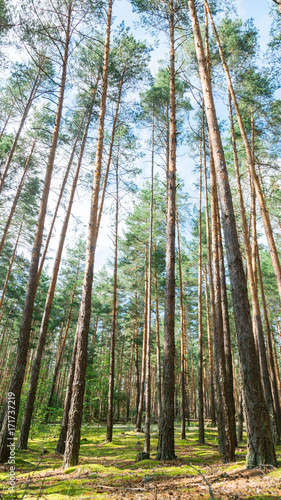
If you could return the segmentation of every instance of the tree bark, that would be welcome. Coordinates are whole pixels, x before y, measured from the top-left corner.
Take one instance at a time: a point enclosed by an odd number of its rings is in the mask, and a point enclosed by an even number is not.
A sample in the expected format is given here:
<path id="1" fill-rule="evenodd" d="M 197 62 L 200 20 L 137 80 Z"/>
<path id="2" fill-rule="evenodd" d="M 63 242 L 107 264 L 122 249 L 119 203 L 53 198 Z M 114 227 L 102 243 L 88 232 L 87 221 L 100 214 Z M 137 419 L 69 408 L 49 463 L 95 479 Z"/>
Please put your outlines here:
<path id="1" fill-rule="evenodd" d="M 75 295 L 76 292 L 77 282 L 80 267 L 80 263 L 79 261 L 76 274 L 76 278 L 72 293 L 68 314 L 65 330 L 64 336 L 62 341 L 62 345 L 60 347 L 59 352 L 54 369 L 52 385 L 49 397 L 47 404 L 45 421 L 48 423 L 49 417 L 49 410 L 51 407 L 53 396 L 55 389 L 56 383 L 64 352 L 67 337 L 69 329 Z"/>
<path id="2" fill-rule="evenodd" d="M 211 324 L 210 324 L 208 295 L 207 280 L 207 272 L 205 277 L 206 295 L 207 317 L 208 341 L 209 362 L 210 368 L 210 390 L 211 404 L 210 409 L 211 413 L 212 425 L 215 426 L 216 424 L 215 397 L 214 378 L 213 355 L 213 343 L 215 327 L 214 292 L 212 262 L 212 254 L 210 232 L 210 225 L 208 193 L 207 171 L 206 152 L 205 129 L 203 126 L 203 153 L 204 175 L 205 206 L 206 231 L 207 249 L 208 272 L 209 280 L 210 301 L 211 317 Z"/>

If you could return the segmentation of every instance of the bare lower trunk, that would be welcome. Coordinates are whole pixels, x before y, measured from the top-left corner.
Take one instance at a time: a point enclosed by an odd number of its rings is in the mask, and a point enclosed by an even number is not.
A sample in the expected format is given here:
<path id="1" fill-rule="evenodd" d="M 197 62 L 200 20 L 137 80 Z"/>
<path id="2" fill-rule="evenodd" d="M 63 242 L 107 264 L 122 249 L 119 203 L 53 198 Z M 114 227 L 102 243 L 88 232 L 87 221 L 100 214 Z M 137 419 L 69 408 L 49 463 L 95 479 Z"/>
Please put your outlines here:
<path id="1" fill-rule="evenodd" d="M 207 251 L 208 270 L 209 282 L 210 299 L 211 319 L 211 323 L 208 311 L 209 306 L 207 282 L 207 272 L 205 277 L 206 295 L 207 317 L 208 339 L 209 364 L 210 366 L 210 395 L 211 399 L 210 404 L 211 404 L 210 408 L 212 423 L 214 427 L 216 424 L 215 399 L 214 378 L 213 355 L 213 342 L 215 326 L 214 294 L 213 280 L 212 259 L 212 254 L 210 232 L 210 225 L 208 193 L 207 172 L 206 152 L 205 129 L 203 126 L 203 132 L 202 136 L 203 140 L 203 153 L 204 175 L 205 206 L 206 229 Z"/>
<path id="2" fill-rule="evenodd" d="M 219 444 L 220 450 L 223 455 L 224 462 L 234 461 L 235 457 L 235 439 L 232 432 L 229 410 L 228 392 L 225 353 L 224 330 L 222 307 L 221 279 L 220 266 L 219 235 L 220 231 L 217 192 L 213 159 L 211 153 L 210 169 L 211 187 L 212 243 L 213 265 L 214 289 L 215 319 L 214 351 L 217 401 L 218 428 L 219 438 Z"/>
<path id="3" fill-rule="evenodd" d="M 48 423 L 49 415 L 49 410 L 51 407 L 53 396 L 55 389 L 56 383 L 64 352 L 67 337 L 69 329 L 75 295 L 76 292 L 77 282 L 80 267 L 80 263 L 79 261 L 76 274 L 76 278 L 72 293 L 68 314 L 65 330 L 64 336 L 62 341 L 62 345 L 60 346 L 59 353 L 56 360 L 56 363 L 54 368 L 52 385 L 49 397 L 47 404 L 45 421 Z"/>

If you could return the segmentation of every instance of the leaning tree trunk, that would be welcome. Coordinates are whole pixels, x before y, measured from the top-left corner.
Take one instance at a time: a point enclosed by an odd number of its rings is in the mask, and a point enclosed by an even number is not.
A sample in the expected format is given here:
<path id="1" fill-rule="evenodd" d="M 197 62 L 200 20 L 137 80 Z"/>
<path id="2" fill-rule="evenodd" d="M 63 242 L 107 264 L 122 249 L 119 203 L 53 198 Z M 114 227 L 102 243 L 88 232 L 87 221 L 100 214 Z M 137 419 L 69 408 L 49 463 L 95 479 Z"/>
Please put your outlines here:
<path id="1" fill-rule="evenodd" d="M 274 354 L 271 336 L 270 326 L 267 312 L 267 308 L 264 288 L 263 283 L 263 278 L 261 269 L 259 253 L 259 249 L 257 247 L 257 260 L 259 279 L 260 289 L 262 301 L 263 311 L 267 342 L 268 350 L 268 358 L 270 370 L 271 377 L 270 378 L 271 382 L 273 402 L 275 411 L 277 429 L 280 439 L 281 419 L 280 394 L 278 388 L 278 381 L 277 377 L 275 364 L 274 359 Z"/>
<path id="2" fill-rule="evenodd" d="M 60 190 L 59 196 L 57 200 L 56 206 L 53 214 L 51 223 L 48 231 L 48 235 L 46 239 L 44 247 L 40 261 L 38 269 L 37 280 L 37 286 L 38 286 L 42 272 L 45 261 L 46 256 L 54 227 L 59 209 L 61 205 L 61 201 L 65 190 L 66 185 L 70 172 L 74 157 L 78 140 L 79 140 L 81 130 L 84 120 L 84 114 L 83 116 L 73 144 L 72 149 L 64 175 Z"/>
<path id="3" fill-rule="evenodd" d="M 247 467 L 254 467 L 264 463 L 276 465 L 276 457 L 270 427 L 270 423 L 261 382 L 259 363 L 255 347 L 251 319 L 251 315 L 247 291 L 247 286 L 239 244 L 234 211 L 223 148 L 214 103 L 210 76 L 207 68 L 199 25 L 194 0 L 188 0 L 198 62 L 200 77 L 206 109 L 206 114 L 214 160 L 217 180 L 219 188 L 225 242 L 232 293 L 233 306 L 241 368 L 243 383 L 248 426 L 248 444 Z"/>
<path id="4" fill-rule="evenodd" d="M 4 284 L 2 290 L 0 301 L 0 309 L 1 309 L 5 295 L 5 294 L 9 280 L 12 267 L 16 253 L 17 248 L 21 232 L 23 223 L 23 221 L 22 221 L 19 229 L 18 234 L 14 248 L 12 255 L 10 259 L 9 266 L 6 276 Z"/>
<path id="5" fill-rule="evenodd" d="M 23 186 L 26 175 L 30 162 L 36 143 L 37 140 L 36 137 L 32 145 L 30 152 L 26 161 L 24 170 L 19 183 L 13 202 L 9 215 L 4 228 L 2 237 L 0 243 L 0 252 L 1 254 L 3 248 L 8 230 L 15 211 L 20 194 Z"/>
<path id="6" fill-rule="evenodd" d="M 77 350 L 75 364 L 75 370 L 71 403 L 63 466 L 66 468 L 72 465 L 77 465 L 79 456 L 80 441 L 84 394 L 87 359 L 88 336 L 91 313 L 91 300 L 93 276 L 93 270 L 95 250 L 95 238 L 97 230 L 98 200 L 100 185 L 102 161 L 104 130 L 108 76 L 108 68 L 111 24 L 112 10 L 112 0 L 108 0 L 107 22 L 104 52 L 104 58 L 102 88 L 99 121 L 95 165 L 93 185 L 88 232 L 86 255 L 86 262 L 84 276 L 82 296 L 76 333 L 77 339 Z"/>
<path id="7" fill-rule="evenodd" d="M 170 57 L 170 128 L 169 143 L 170 147 L 169 164 L 167 175 L 167 216 L 166 239 L 166 278 L 165 301 L 164 335 L 163 358 L 163 392 L 162 413 L 160 421 L 158 446 L 157 449 L 157 460 L 172 460 L 175 458 L 174 441 L 174 362 L 175 352 L 174 329 L 175 301 L 175 232 L 176 198 L 176 104 L 175 77 L 175 61 L 174 38 L 174 5 L 171 1 L 171 11 L 169 17 Z"/>
<path id="8" fill-rule="evenodd" d="M 67 23 L 65 33 L 65 43 L 60 90 L 51 144 L 43 188 L 32 252 L 27 288 L 18 342 L 16 358 L 13 373 L 9 387 L 9 393 L 13 393 L 15 398 L 15 426 L 16 426 L 19 408 L 21 391 L 26 367 L 31 325 L 33 312 L 34 303 L 37 286 L 37 274 L 40 255 L 46 211 L 56 150 L 62 111 L 63 102 L 66 79 L 67 65 L 69 52 L 70 32 L 70 23 L 72 11 L 72 4 L 70 1 L 68 9 Z M 0 462 L 7 460 L 9 456 L 9 448 L 7 448 L 8 430 L 8 415 L 6 411 L 0 435 Z"/>
<path id="9" fill-rule="evenodd" d="M 85 146 L 92 112 L 92 108 L 91 107 L 84 132 L 79 156 L 74 177 L 73 180 L 67 208 L 62 228 L 51 278 L 45 304 L 37 345 L 32 367 L 29 385 L 22 422 L 17 444 L 17 449 L 27 449 L 28 439 L 31 423 L 38 383 L 41 364 L 44 349 L 46 340 L 49 322 L 60 265 L 71 212 L 82 161 Z"/>

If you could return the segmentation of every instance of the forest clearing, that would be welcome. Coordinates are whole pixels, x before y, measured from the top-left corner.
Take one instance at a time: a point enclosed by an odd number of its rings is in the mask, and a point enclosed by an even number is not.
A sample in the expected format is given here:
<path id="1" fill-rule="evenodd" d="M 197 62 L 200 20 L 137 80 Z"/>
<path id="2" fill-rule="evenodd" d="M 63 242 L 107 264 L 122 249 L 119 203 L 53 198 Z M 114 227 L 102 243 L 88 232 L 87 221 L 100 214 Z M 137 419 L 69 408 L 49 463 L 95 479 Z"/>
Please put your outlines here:
<path id="1" fill-rule="evenodd" d="M 192 499 L 281 499 L 281 133 L 281 0 L 246 0 L 0 0 L 0 353 L 0 497 L 16 500 L 34 498 L 56 500 L 85 498 Z"/>

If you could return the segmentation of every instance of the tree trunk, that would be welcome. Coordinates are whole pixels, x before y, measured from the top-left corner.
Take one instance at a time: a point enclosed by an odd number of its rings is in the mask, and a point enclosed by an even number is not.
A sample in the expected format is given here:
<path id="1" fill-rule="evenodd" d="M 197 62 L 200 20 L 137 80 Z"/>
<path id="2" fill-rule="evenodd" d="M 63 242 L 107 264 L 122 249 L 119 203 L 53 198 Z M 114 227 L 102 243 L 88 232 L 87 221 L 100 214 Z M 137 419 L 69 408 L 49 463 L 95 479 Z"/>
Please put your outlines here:
<path id="1" fill-rule="evenodd" d="M 40 261 L 38 270 L 37 281 L 37 286 L 38 286 L 43 268 L 46 256 L 53 230 L 56 220 L 58 211 L 60 207 L 61 202 L 64 192 L 69 175 L 71 167 L 73 162 L 74 156 L 76 149 L 77 143 L 79 139 L 81 130 L 84 120 L 84 115 L 83 116 L 79 128 L 74 141 L 70 157 L 67 166 L 61 186 L 59 195 L 53 215 L 51 223 L 49 229 L 47 238 L 44 247 Z"/>
<path id="2" fill-rule="evenodd" d="M 200 149 L 200 163 L 199 186 L 199 196 L 198 219 L 198 230 L 199 234 L 198 253 L 198 415 L 199 437 L 199 444 L 205 444 L 204 421 L 204 404 L 203 381 L 203 332 L 202 309 L 202 212 L 201 214 L 202 206 L 201 200 L 202 198 L 202 159 L 201 146 Z M 204 112 L 202 115 L 202 133 L 204 130 Z M 204 141 L 204 136 L 202 140 Z"/>
<path id="3" fill-rule="evenodd" d="M 147 308 L 148 290 L 147 267 L 147 244 L 145 244 L 145 282 L 144 305 L 144 318 L 143 335 L 142 358 L 141 372 L 140 387 L 139 404 L 137 409 L 136 430 L 137 432 L 141 432 L 142 419 L 143 415 L 144 402 L 145 380 L 146 362 L 147 340 Z"/>
<path id="4" fill-rule="evenodd" d="M 116 165 L 116 197 L 115 220 L 115 228 L 114 251 L 114 276 L 113 297 L 112 320 L 111 340 L 110 347 L 110 357 L 109 378 L 108 401 L 107 421 L 107 425 L 106 442 L 112 442 L 113 422 L 113 407 L 114 385 L 115 357 L 116 330 L 117 328 L 117 273 L 118 267 L 117 269 L 118 261 L 117 263 L 118 253 L 118 212 L 119 208 L 118 185 L 118 156 L 117 156 Z M 118 151 L 117 155 L 119 154 L 119 145 L 118 147 Z"/>
<path id="5" fill-rule="evenodd" d="M 235 414 L 234 388 L 233 381 L 232 352 L 228 308 L 228 304 L 226 282 L 223 251 L 219 213 L 217 211 L 218 223 L 218 240 L 219 262 L 220 275 L 221 295 L 221 302 L 223 326 L 224 338 L 225 362 L 226 373 L 227 405 L 227 409 L 229 417 L 229 431 L 233 437 L 231 439 L 237 447 L 237 444 Z"/>
<path id="6" fill-rule="evenodd" d="M 220 451 L 223 455 L 224 462 L 230 462 L 235 460 L 235 434 L 233 435 L 229 410 L 228 392 L 225 353 L 224 330 L 222 307 L 221 279 L 220 270 L 219 236 L 220 230 L 218 208 L 217 189 L 216 184 L 213 157 L 211 152 L 210 165 L 211 193 L 211 209 L 212 231 L 213 276 L 214 280 L 215 325 L 214 346 L 215 372 L 216 380 L 217 402 L 218 429 L 219 437 L 219 445 Z"/>
<path id="7" fill-rule="evenodd" d="M 69 368 L 69 372 L 65 397 L 64 402 L 64 407 L 61 427 L 60 434 L 56 449 L 56 453 L 64 454 L 65 449 L 65 445 L 67 434 L 69 414 L 71 403 L 74 376 L 75 368 L 75 364 L 77 348 L 77 336 L 75 336 L 72 355 L 71 363 Z"/>
<path id="8" fill-rule="evenodd" d="M 77 465 L 79 456 L 80 440 L 85 382 L 87 359 L 88 336 L 91 312 L 91 300 L 93 276 L 93 270 L 95 250 L 95 243 L 97 230 L 98 200 L 101 174 L 105 115 L 107 90 L 109 53 L 112 7 L 112 0 L 108 0 L 108 6 L 106 32 L 104 51 L 104 58 L 102 88 L 99 121 L 94 175 L 87 243 L 86 256 L 86 262 L 84 276 L 82 296 L 76 333 L 77 339 L 77 350 L 75 364 L 75 370 L 71 403 L 63 466 L 65 468 L 73 465 Z"/>
<path id="9" fill-rule="evenodd" d="M 207 250 L 209 285 L 210 294 L 211 316 L 211 326 L 210 323 L 210 319 L 208 311 L 209 306 L 207 282 L 207 272 L 205 279 L 206 295 L 207 317 L 208 339 L 209 364 L 210 366 L 210 390 L 211 404 L 210 408 L 211 412 L 212 425 L 216 426 L 215 398 L 214 379 L 213 356 L 213 343 L 215 324 L 214 295 L 214 293 L 212 263 L 212 254 L 210 232 L 208 192 L 207 173 L 206 151 L 205 128 L 203 125 L 203 152 L 204 174 L 205 207 L 206 230 Z M 207 35 L 206 40 L 207 42 Z"/>
<path id="10" fill-rule="evenodd" d="M 147 309 L 147 338 L 146 361 L 146 375 L 145 398 L 145 434 L 144 453 L 150 454 L 150 427 L 151 405 L 151 368 L 150 364 L 151 352 L 151 295 L 152 273 L 152 249 L 153 227 L 153 208 L 154 198 L 153 200 L 154 190 L 154 108 L 152 114 L 152 129 L 151 164 L 151 180 L 150 215 L 149 239 L 148 260 L 148 286 Z"/>
<path id="11" fill-rule="evenodd" d="M 210 382 L 210 415 L 213 427 L 217 426 L 216 425 L 215 399 L 214 379 L 213 356 L 213 339 L 211 331 L 210 319 L 209 306 L 208 287 L 207 278 L 207 271 L 205 267 L 205 293 L 206 311 L 207 323 L 208 345 L 209 364 Z"/>
<path id="12" fill-rule="evenodd" d="M 55 121 L 47 166 L 39 211 L 37 225 L 33 245 L 31 261 L 21 325 L 14 369 L 8 392 L 15 394 L 15 426 L 17 421 L 20 401 L 20 397 L 26 365 L 33 310 L 37 284 L 37 274 L 46 212 L 52 173 L 54 163 L 61 118 L 65 86 L 68 57 L 68 51 L 70 39 L 70 24 L 72 9 L 72 3 L 69 3 L 66 29 L 65 34 L 65 44 L 60 90 Z M 8 414 L 6 413 L 2 426 L 0 437 L 0 462 L 6 461 L 9 456 L 9 448 L 7 447 L 8 431 Z"/>
<path id="13" fill-rule="evenodd" d="M 162 410 L 162 389 L 161 366 L 161 357 L 160 338 L 159 315 L 158 295 L 157 288 L 157 275 L 155 269 L 154 274 L 154 279 L 155 301 L 155 318 L 156 340 L 156 354 L 157 376 L 157 392 L 158 414 L 158 421 L 160 424 L 160 417 Z"/>
<path id="14" fill-rule="evenodd" d="M 157 460 L 171 460 L 175 459 L 174 441 L 174 361 L 175 353 L 174 330 L 175 298 L 175 222 L 176 200 L 176 103 L 175 80 L 175 62 L 174 39 L 174 3 L 172 0 L 170 9 L 169 22 L 170 50 L 170 133 L 169 140 L 170 148 L 167 191 L 168 197 L 166 239 L 166 278 L 165 301 L 164 336 L 163 359 L 163 392 L 162 413 L 160 421 L 158 446 L 157 449 Z"/>
<path id="15" fill-rule="evenodd" d="M 240 249 L 230 189 L 222 144 L 213 98 L 211 82 L 206 63 L 194 0 L 188 0 L 189 8 L 191 17 L 200 76 L 206 110 L 206 114 L 214 159 L 217 180 L 219 188 L 223 222 L 224 235 L 232 293 L 233 306 L 241 368 L 249 433 L 247 467 L 254 467 L 264 463 L 276 466 L 276 457 L 270 427 L 270 423 L 260 378 L 259 364 L 256 352 L 252 328 L 250 308 L 248 298 L 246 281 Z"/>
<path id="16" fill-rule="evenodd" d="M 182 274 L 181 261 L 180 238 L 179 230 L 178 219 L 178 213 L 176 213 L 176 223 L 177 235 L 178 257 L 179 272 L 180 292 L 180 313 L 181 335 L 180 353 L 181 367 L 180 381 L 181 393 L 181 439 L 186 439 L 185 423 L 186 411 L 186 401 L 185 378 L 185 361 L 184 350 L 185 332 L 184 317 L 183 294 Z"/>

